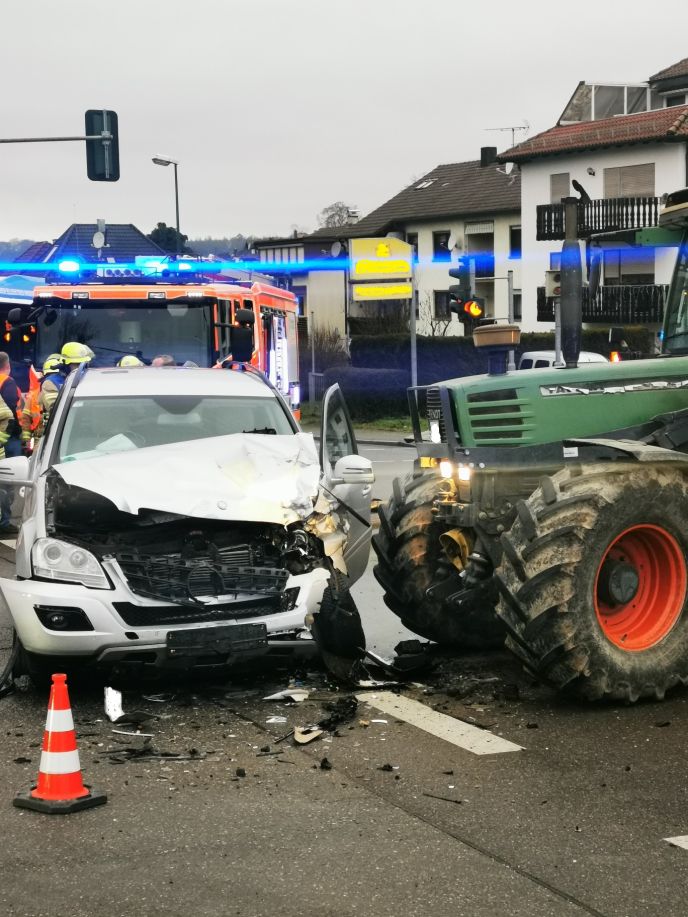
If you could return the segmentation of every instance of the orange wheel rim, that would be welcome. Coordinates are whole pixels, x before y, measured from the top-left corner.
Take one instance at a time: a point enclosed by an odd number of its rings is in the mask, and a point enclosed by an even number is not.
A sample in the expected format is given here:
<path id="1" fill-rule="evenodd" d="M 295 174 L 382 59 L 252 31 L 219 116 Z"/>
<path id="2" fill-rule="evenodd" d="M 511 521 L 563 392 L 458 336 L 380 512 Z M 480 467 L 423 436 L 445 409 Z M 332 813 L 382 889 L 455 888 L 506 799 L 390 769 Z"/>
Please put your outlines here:
<path id="1" fill-rule="evenodd" d="M 608 547 L 599 565 L 595 580 L 594 602 L 597 619 L 606 638 L 614 645 L 629 652 L 646 650 L 660 642 L 671 630 L 682 613 L 688 580 L 684 554 L 676 539 L 662 527 L 651 525 L 638 525 L 626 529 Z"/>

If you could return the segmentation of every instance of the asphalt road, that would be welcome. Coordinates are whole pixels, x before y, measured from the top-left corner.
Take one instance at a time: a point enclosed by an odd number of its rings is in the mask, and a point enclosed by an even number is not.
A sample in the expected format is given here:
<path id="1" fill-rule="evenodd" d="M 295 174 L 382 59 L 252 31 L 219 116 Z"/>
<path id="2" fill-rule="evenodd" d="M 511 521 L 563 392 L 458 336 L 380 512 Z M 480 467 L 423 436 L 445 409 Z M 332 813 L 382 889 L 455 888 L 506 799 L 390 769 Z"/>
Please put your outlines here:
<path id="1" fill-rule="evenodd" d="M 279 670 L 261 665 L 216 681 L 176 678 L 153 684 L 124 683 L 124 710 L 150 713 L 141 730 L 152 737 L 116 734 L 136 729 L 130 725 L 112 726 L 103 713 L 102 684 L 74 684 L 71 695 L 85 781 L 108 794 L 108 805 L 70 816 L 48 816 L 12 807 L 13 795 L 36 782 L 47 696 L 27 684 L 1 701 L 0 832 L 5 846 L 0 877 L 0 912 L 15 917 L 80 917 L 84 915 L 304 915 L 322 917 L 444 915 L 537 917 L 579 915 L 684 917 L 688 851 L 671 845 L 664 838 L 688 835 L 688 792 L 685 775 L 688 692 L 678 691 L 662 704 L 590 707 L 566 702 L 529 681 L 506 653 L 484 655 L 436 657 L 434 670 L 419 674 L 399 694 L 369 688 L 352 717 L 306 746 L 295 746 L 287 734 L 295 727 L 319 721 L 332 703 L 358 693 L 331 683 L 315 662 L 306 666 L 285 660 Z M 305 702 L 292 706 L 262 699 L 294 677 L 311 692 Z M 12 572 L 6 560 L 0 562 L 2 575 Z"/>

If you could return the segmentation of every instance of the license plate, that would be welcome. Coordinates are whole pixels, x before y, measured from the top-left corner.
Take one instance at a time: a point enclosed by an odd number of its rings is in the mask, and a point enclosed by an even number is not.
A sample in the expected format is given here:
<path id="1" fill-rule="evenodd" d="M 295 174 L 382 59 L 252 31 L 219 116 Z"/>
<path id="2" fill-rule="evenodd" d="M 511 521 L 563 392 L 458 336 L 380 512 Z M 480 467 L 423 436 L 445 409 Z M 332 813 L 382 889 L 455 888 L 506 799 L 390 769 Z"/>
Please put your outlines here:
<path id="1" fill-rule="evenodd" d="M 217 655 L 219 658 L 233 656 L 267 647 L 267 626 L 263 624 L 252 624 L 230 625 L 167 632 L 167 655 L 171 657 L 202 656 Z"/>

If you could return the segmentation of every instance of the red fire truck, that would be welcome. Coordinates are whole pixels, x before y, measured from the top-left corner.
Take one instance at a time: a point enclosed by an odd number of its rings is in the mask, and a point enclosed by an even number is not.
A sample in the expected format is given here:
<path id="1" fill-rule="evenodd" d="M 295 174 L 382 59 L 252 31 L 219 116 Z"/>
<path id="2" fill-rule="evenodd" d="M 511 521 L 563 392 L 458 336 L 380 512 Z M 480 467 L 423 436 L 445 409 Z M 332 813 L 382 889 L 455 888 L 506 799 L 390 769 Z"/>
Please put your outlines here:
<path id="1" fill-rule="evenodd" d="M 250 363 L 264 372 L 297 412 L 300 400 L 298 354 L 298 301 L 292 293 L 264 283 L 228 282 L 195 274 L 196 262 L 182 262 L 174 269 L 166 267 L 158 276 L 151 276 L 150 269 L 122 268 L 110 264 L 96 271 L 64 271 L 52 282 L 35 288 L 33 304 L 9 312 L 4 344 L 15 364 L 41 366 L 48 354 L 59 351 L 67 340 L 85 343 L 95 352 L 94 365 L 113 366 L 126 354 L 134 354 L 148 364 L 156 354 L 171 353 L 179 365 L 188 361 L 207 368 L 228 359 Z M 232 353 L 237 341 L 241 341 L 242 353 Z M 250 335 L 238 331 L 251 329 Z"/>

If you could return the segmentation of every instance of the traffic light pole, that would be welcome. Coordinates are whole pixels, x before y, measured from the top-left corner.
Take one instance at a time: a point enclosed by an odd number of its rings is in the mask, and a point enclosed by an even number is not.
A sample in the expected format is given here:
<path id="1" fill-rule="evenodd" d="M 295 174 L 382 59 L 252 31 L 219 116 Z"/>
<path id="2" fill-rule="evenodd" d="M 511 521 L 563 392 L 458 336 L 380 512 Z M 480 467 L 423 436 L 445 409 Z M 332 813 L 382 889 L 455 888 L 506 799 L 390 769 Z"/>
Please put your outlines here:
<path id="1" fill-rule="evenodd" d="M 415 272 L 412 268 L 411 279 L 410 321 L 410 339 L 411 361 L 411 383 L 412 387 L 418 386 L 417 369 L 417 346 L 416 323 L 416 293 Z"/>

